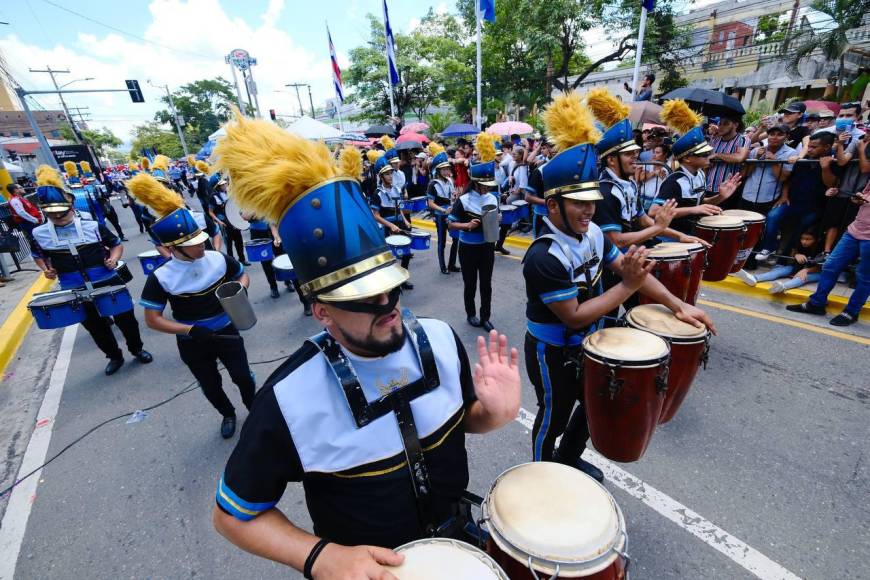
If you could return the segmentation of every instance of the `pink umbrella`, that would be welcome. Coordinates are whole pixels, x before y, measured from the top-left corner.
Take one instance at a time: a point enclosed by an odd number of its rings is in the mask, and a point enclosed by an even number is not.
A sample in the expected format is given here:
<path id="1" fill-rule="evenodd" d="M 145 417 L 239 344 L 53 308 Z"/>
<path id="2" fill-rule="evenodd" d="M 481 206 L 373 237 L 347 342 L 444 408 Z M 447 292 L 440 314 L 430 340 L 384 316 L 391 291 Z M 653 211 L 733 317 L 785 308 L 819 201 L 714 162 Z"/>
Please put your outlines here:
<path id="1" fill-rule="evenodd" d="M 807 100 L 803 102 L 808 112 L 818 112 L 821 110 L 826 109 L 832 111 L 836 116 L 839 112 L 841 105 L 835 102 L 819 100 Z"/>
<path id="2" fill-rule="evenodd" d="M 509 136 L 514 134 L 521 135 L 530 134 L 535 131 L 533 127 L 527 123 L 515 121 L 509 121 L 496 123 L 487 128 L 485 132 L 502 136 Z"/>
<path id="3" fill-rule="evenodd" d="M 417 133 L 410 132 L 406 132 L 401 134 L 396 140 L 397 143 L 402 143 L 410 141 L 413 141 L 421 143 L 429 141 L 429 138 L 424 135 Z"/>
<path id="4" fill-rule="evenodd" d="M 429 125 L 423 122 L 414 122 L 406 125 L 401 129 L 400 134 L 403 135 L 407 133 L 419 133 L 425 131 L 429 129 Z"/>

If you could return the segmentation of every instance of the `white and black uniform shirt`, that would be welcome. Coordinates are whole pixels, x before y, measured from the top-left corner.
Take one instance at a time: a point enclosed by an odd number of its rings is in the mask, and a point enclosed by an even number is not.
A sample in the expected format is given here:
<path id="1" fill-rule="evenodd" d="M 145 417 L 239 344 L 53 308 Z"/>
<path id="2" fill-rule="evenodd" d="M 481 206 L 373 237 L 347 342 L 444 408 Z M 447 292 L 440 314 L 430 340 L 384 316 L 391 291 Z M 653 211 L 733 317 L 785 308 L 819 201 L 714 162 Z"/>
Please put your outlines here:
<path id="1" fill-rule="evenodd" d="M 393 186 L 388 189 L 383 184 L 379 185 L 371 201 L 371 209 L 378 212 L 380 216 L 389 221 L 395 223 L 403 221 L 399 216 L 402 197 L 401 188 L 397 187 L 394 180 Z"/>
<path id="2" fill-rule="evenodd" d="M 662 205 L 668 200 L 672 199 L 676 200 L 678 208 L 698 206 L 702 203 L 706 188 L 706 176 L 704 171 L 700 169 L 693 175 L 682 167 L 669 175 L 663 180 L 657 197 L 652 203 Z M 690 233 L 693 226 L 693 220 L 686 218 L 674 219 L 670 227 L 684 233 Z"/>
<path id="3" fill-rule="evenodd" d="M 79 259 L 89 279 L 97 287 L 112 284 L 121 284 L 114 272 L 105 267 L 104 261 L 108 255 L 108 250 L 121 244 L 119 238 L 109 231 L 107 227 L 94 220 L 77 217 L 65 226 L 56 226 L 49 221 L 34 228 L 32 232 L 32 257 L 50 261 L 51 267 L 57 271 L 61 287 L 65 289 L 84 287 L 84 280 L 80 273 Z M 78 259 L 71 253 L 70 244 L 76 248 Z"/>
<path id="4" fill-rule="evenodd" d="M 490 205 L 498 207 L 499 203 L 498 199 L 491 193 L 480 194 L 476 191 L 472 190 L 463 195 L 458 199 L 458 203 L 454 204 L 448 220 L 459 223 L 467 223 L 474 219 L 481 219 L 484 207 Z M 477 227 L 470 231 L 461 230 L 459 233 L 459 239 L 462 243 L 475 245 L 486 243 L 483 231 L 482 223 Z"/>
<path id="5" fill-rule="evenodd" d="M 230 320 L 214 293 L 217 287 L 226 282 L 238 280 L 244 272 L 243 266 L 235 259 L 216 251 L 205 251 L 203 258 L 191 261 L 185 261 L 174 258 L 158 267 L 148 276 L 139 302 L 144 308 L 163 312 L 168 302 L 171 308 L 173 319 L 180 323 L 205 326 L 213 330 L 220 330 L 230 324 Z"/>
<path id="6" fill-rule="evenodd" d="M 600 189 L 603 199 L 596 202 L 596 210 L 592 221 L 600 227 L 602 232 L 629 232 L 633 230 L 633 225 L 636 220 L 645 214 L 636 185 L 633 181 L 619 178 L 609 168 L 605 168 L 600 177 Z"/>
<path id="7" fill-rule="evenodd" d="M 302 481 L 315 534 L 343 545 L 368 544 L 393 547 L 422 537 L 411 479 L 398 423 L 392 411 L 358 428 L 343 390 L 325 356 L 313 343 L 307 342 L 270 377 L 257 396 L 238 443 L 227 464 L 215 496 L 219 508 L 244 522 L 277 505 L 288 483 Z M 440 382 L 437 388 L 412 400 L 410 405 L 429 471 L 433 516 L 447 520 L 451 508 L 469 483 L 464 425 L 465 412 L 475 399 L 470 367 L 464 347 L 447 323 L 431 319 L 419 320 L 432 346 Z M 417 353 L 409 337 L 401 350 L 381 358 L 363 359 L 343 349 L 356 373 L 369 403 L 423 377 Z"/>
<path id="8" fill-rule="evenodd" d="M 438 177 L 430 181 L 427 190 L 427 197 L 440 207 L 445 208 L 451 204 L 454 191 L 454 186 L 452 180 Z"/>

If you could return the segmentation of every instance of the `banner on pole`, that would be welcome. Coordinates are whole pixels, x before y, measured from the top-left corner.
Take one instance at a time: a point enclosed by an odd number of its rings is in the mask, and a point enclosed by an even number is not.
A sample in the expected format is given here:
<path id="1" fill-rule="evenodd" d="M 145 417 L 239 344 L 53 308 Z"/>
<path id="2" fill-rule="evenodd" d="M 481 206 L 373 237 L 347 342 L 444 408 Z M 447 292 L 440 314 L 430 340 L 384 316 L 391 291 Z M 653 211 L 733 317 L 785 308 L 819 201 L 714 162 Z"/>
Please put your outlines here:
<path id="1" fill-rule="evenodd" d="M 340 69 L 338 64 L 332 39 L 331 38 L 331 34 L 327 25 L 328 42 L 333 76 L 333 80 L 336 96 L 340 103 L 343 103 L 344 99 L 343 92 L 343 87 Z"/>
<path id="2" fill-rule="evenodd" d="M 654 10 L 655 2 L 655 0 L 642 0 L 642 7 L 646 9 L 646 10 L 650 12 Z"/>
<path id="3" fill-rule="evenodd" d="M 386 55 L 389 74 L 389 80 L 392 87 L 399 83 L 399 76 L 396 64 L 396 52 L 394 36 L 389 21 L 388 10 L 386 0 L 383 0 L 383 6 L 385 33 Z"/>
<path id="4" fill-rule="evenodd" d="M 495 0 L 479 0 L 479 8 L 481 15 L 482 19 L 489 22 L 496 22 Z M 650 0 L 643 0 L 648 1 Z"/>

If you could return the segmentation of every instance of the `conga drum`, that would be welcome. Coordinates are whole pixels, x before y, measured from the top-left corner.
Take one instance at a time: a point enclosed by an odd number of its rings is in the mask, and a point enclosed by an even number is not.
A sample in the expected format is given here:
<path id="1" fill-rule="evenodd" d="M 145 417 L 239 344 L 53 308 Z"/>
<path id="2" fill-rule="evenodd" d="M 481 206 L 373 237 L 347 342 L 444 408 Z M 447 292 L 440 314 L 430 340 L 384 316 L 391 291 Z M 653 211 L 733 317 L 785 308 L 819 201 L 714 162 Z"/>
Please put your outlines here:
<path id="1" fill-rule="evenodd" d="M 536 462 L 515 466 L 502 473 L 491 487 L 481 507 L 482 517 L 490 535 L 487 551 L 505 571 L 511 580 L 534 580 L 546 578 L 584 578 L 592 580 L 624 580 L 630 560 L 626 553 L 628 540 L 623 514 L 610 493 L 591 477 L 571 467 L 552 462 Z M 442 578 L 459 578 L 443 574 Z"/>
<path id="2" fill-rule="evenodd" d="M 666 393 L 659 424 L 666 423 L 673 418 L 686 396 L 701 365 L 705 366 L 708 358 L 710 334 L 706 328 L 699 328 L 677 319 L 667 307 L 656 304 L 638 306 L 627 311 L 626 320 L 630 327 L 652 333 L 664 339 L 670 344 L 671 354 Z"/>
<path id="3" fill-rule="evenodd" d="M 405 559 L 401 565 L 395 567 L 387 566 L 388 570 L 400 580 L 434 580 L 457 579 L 494 580 L 509 580 L 509 576 L 501 568 L 494 559 L 478 548 L 467 543 L 447 538 L 429 538 L 411 542 L 398 547 L 395 551 L 404 555 Z"/>
<path id="4" fill-rule="evenodd" d="M 766 218 L 763 214 L 751 211 L 738 209 L 730 209 L 723 211 L 723 214 L 741 219 L 747 227 L 747 231 L 740 250 L 732 267 L 729 273 L 734 273 L 740 271 L 744 266 L 750 255 L 752 250 L 759 241 L 763 235 Z"/>
<path id="5" fill-rule="evenodd" d="M 745 238 L 747 229 L 742 219 L 732 216 L 724 215 L 704 216 L 695 225 L 695 235 L 712 244 L 707 255 L 707 266 L 703 275 L 703 281 L 720 281 L 725 279 L 733 266 Z"/>
<path id="6" fill-rule="evenodd" d="M 633 462 L 642 457 L 652 437 L 663 408 L 667 383 L 670 350 L 666 341 L 652 333 L 631 328 L 617 327 L 599 330 L 586 336 L 583 342 L 583 395 L 590 436 L 596 450 L 609 459 L 621 462 Z"/>
<path id="7" fill-rule="evenodd" d="M 649 259 L 657 261 L 651 274 L 661 282 L 669 292 L 681 300 L 685 300 L 691 275 L 691 258 L 687 250 L 681 247 L 659 245 L 653 247 L 649 253 Z M 641 291 L 640 296 L 640 304 L 648 304 L 655 303 L 654 299 L 645 295 Z"/>
<path id="8" fill-rule="evenodd" d="M 678 247 L 686 250 L 689 253 L 691 273 L 687 287 L 685 301 L 690 304 L 694 305 L 698 297 L 703 273 L 706 267 L 706 263 L 707 251 L 703 244 L 696 242 L 663 242 L 655 247 Z"/>

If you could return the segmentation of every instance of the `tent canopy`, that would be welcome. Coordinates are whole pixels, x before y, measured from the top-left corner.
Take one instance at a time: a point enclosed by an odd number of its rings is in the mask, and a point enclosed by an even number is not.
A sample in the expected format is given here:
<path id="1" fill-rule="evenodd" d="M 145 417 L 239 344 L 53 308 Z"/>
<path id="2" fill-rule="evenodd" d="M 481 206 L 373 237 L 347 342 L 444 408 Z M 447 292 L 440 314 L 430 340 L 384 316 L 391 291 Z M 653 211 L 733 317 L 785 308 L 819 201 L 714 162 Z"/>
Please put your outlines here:
<path id="1" fill-rule="evenodd" d="M 326 124 L 309 117 L 302 117 L 286 128 L 288 132 L 295 134 L 307 139 L 332 139 L 340 137 L 341 133 L 339 130 Z"/>

